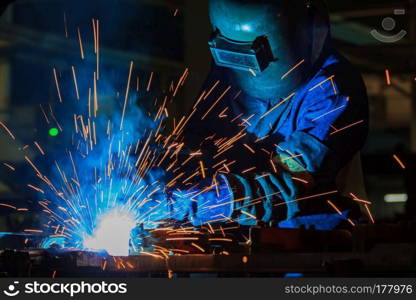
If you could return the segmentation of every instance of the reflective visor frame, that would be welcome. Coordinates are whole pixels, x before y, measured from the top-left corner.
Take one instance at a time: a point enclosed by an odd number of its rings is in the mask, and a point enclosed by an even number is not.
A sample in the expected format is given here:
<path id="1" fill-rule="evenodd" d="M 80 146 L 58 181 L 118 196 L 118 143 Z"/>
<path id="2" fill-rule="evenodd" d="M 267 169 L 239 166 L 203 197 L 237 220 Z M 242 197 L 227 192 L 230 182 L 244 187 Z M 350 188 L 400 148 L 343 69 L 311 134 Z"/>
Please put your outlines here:
<path id="1" fill-rule="evenodd" d="M 254 42 L 241 42 L 232 40 L 222 36 L 218 29 L 216 30 L 209 42 L 211 52 L 216 65 L 223 67 L 234 69 L 247 71 L 262 72 L 267 68 L 274 59 L 268 38 L 265 35 L 257 37 Z"/>

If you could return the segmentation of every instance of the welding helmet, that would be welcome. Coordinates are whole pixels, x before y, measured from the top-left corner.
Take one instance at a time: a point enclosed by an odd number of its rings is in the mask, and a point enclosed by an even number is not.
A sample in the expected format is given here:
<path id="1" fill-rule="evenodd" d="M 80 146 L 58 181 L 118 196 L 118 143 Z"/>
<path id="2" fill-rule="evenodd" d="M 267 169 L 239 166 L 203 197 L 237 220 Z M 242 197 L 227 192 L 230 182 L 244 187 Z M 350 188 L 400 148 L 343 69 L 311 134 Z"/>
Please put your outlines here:
<path id="1" fill-rule="evenodd" d="M 209 45 L 215 65 L 229 69 L 243 90 L 256 97 L 263 98 L 279 96 L 283 97 L 289 94 L 307 78 L 322 52 L 329 36 L 329 18 L 324 0 L 210 0 L 209 9 L 213 32 Z"/>

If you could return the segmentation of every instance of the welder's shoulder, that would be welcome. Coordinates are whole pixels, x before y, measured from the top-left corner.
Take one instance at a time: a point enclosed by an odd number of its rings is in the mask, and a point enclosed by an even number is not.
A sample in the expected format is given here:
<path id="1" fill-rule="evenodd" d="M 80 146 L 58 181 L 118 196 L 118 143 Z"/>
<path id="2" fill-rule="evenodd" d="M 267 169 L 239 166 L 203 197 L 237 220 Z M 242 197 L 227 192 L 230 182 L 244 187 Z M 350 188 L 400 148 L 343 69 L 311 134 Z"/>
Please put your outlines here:
<path id="1" fill-rule="evenodd" d="M 341 55 L 333 51 L 328 57 L 318 72 L 308 85 L 310 94 L 320 94 L 328 97 L 337 95 L 341 95 L 355 99 L 364 104 L 367 102 L 367 93 L 365 85 L 361 75 L 349 61 Z"/>

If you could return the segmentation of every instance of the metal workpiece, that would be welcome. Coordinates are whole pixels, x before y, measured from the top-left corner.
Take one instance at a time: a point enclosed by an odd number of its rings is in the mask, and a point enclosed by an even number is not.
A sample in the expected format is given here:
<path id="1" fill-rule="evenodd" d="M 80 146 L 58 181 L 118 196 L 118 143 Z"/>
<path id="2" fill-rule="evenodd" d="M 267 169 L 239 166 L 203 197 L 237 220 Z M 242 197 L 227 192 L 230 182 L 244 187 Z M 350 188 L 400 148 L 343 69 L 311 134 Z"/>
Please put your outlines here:
<path id="1" fill-rule="evenodd" d="M 301 274 L 306 277 L 318 277 L 333 276 L 337 277 L 360 276 L 376 277 L 384 275 L 409 277 L 416 275 L 416 242 L 414 236 L 407 233 L 414 228 L 412 224 L 399 225 L 364 225 L 351 232 L 342 230 L 327 231 L 268 228 L 254 227 L 250 229 L 250 240 L 246 242 L 231 242 L 230 236 L 224 237 L 214 237 L 204 232 L 187 233 L 182 235 L 164 230 L 153 232 L 152 246 L 142 250 L 141 254 L 123 257 L 111 256 L 104 251 L 100 252 L 83 251 L 75 249 L 38 249 L 0 250 L 0 272 L 2 276 L 33 277 L 120 277 L 200 277 L 204 276 L 229 277 L 284 277 L 288 274 Z M 384 240 L 379 239 L 384 232 Z"/>

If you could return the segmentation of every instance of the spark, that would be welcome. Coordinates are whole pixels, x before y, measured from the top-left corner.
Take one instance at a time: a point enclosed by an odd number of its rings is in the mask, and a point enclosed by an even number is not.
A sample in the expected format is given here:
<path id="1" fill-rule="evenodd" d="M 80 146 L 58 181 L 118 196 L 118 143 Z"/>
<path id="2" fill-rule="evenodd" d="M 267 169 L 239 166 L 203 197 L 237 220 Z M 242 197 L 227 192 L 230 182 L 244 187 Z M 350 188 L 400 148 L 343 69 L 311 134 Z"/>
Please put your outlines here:
<path id="1" fill-rule="evenodd" d="M 248 69 L 251 74 L 255 77 L 257 76 L 257 75 L 253 69 L 250 68 Z"/>
<path id="2" fill-rule="evenodd" d="M 385 70 L 386 82 L 389 87 L 391 84 L 391 82 L 390 73 L 388 69 Z"/>
<path id="3" fill-rule="evenodd" d="M 27 161 L 36 172 L 38 175 L 42 176 L 40 171 L 39 170 L 31 160 L 26 156 L 24 157 L 26 161 Z"/>
<path id="4" fill-rule="evenodd" d="M 287 205 L 289 203 L 297 202 L 311 199 L 334 194 L 338 193 L 338 191 L 330 191 L 332 192 L 328 192 L 314 195 L 300 198 L 293 200 L 288 201 L 284 203 L 279 203 L 274 205 L 274 206 L 278 206 Z"/>
<path id="5" fill-rule="evenodd" d="M 81 35 L 79 27 L 78 26 L 77 31 L 78 37 L 80 49 L 81 57 L 81 58 L 83 61 L 85 57 L 84 56 L 84 51 L 82 41 Z"/>
<path id="6" fill-rule="evenodd" d="M 243 116 L 243 113 L 242 113 L 238 115 L 231 120 L 230 123 L 233 123 L 238 119 Z"/>
<path id="7" fill-rule="evenodd" d="M 39 105 L 42 113 L 44 117 L 47 124 L 50 124 L 50 122 L 46 114 L 46 113 L 43 108 L 41 104 Z"/>
<path id="8" fill-rule="evenodd" d="M 301 178 L 296 177 L 292 177 L 293 180 L 301 182 L 305 184 L 309 184 L 309 182 Z"/>
<path id="9" fill-rule="evenodd" d="M 256 180 L 268 177 L 270 176 L 270 173 L 265 173 L 267 174 L 260 175 L 256 177 Z"/>
<path id="10" fill-rule="evenodd" d="M 212 241 L 221 241 L 226 242 L 230 242 L 234 241 L 232 239 L 224 238 L 210 238 L 207 240 Z"/>
<path id="11" fill-rule="evenodd" d="M 30 184 L 27 185 L 27 186 L 34 190 L 43 194 L 44 194 L 44 191 L 41 189 Z"/>
<path id="12" fill-rule="evenodd" d="M 0 121 L 0 126 L 3 127 L 4 130 L 8 133 L 10 137 L 14 140 L 16 139 L 15 137 L 9 129 L 4 123 Z"/>
<path id="13" fill-rule="evenodd" d="M 197 237 L 181 237 L 179 238 L 166 238 L 166 241 L 196 241 L 200 239 Z"/>
<path id="14" fill-rule="evenodd" d="M 4 203 L 0 203 L 0 206 L 7 207 L 12 209 L 17 210 L 17 207 Z"/>
<path id="15" fill-rule="evenodd" d="M 312 91 L 317 88 L 322 86 L 325 83 L 329 81 L 332 81 L 335 76 L 336 75 L 333 75 L 329 77 L 317 84 L 310 89 L 308 90 L 311 91 Z"/>
<path id="16" fill-rule="evenodd" d="M 210 89 L 205 95 L 203 99 L 206 100 L 211 94 L 218 85 L 219 85 L 220 81 L 221 80 L 217 80 Z"/>
<path id="17" fill-rule="evenodd" d="M 94 52 L 96 55 L 97 51 L 97 33 L 95 20 L 93 17 L 92 22 L 93 29 L 94 45 Z"/>
<path id="18" fill-rule="evenodd" d="M 97 117 L 97 113 L 99 108 L 98 107 L 98 100 L 97 83 L 97 74 L 98 73 L 94 72 L 94 78 L 93 82 L 94 88 L 94 117 Z M 89 118 L 88 121 L 89 123 Z"/>
<path id="19" fill-rule="evenodd" d="M 148 84 L 146 90 L 148 92 L 150 91 L 153 79 L 154 73 L 155 72 L 151 72 L 149 77 Z"/>
<path id="20" fill-rule="evenodd" d="M 337 95 L 338 94 L 335 83 L 334 82 L 333 78 L 330 79 L 333 90 L 334 91 L 334 95 Z"/>
<path id="21" fill-rule="evenodd" d="M 97 47 L 96 52 L 96 66 L 97 80 L 99 80 L 100 76 L 99 62 L 100 54 L 100 49 L 99 44 L 100 46 L 99 31 L 99 21 L 97 18 L 96 23 L 96 43 Z"/>
<path id="22" fill-rule="evenodd" d="M 352 193 L 350 193 L 350 195 L 353 199 L 354 201 L 370 205 L 373 204 L 369 201 L 360 199 L 355 195 Z"/>
<path id="23" fill-rule="evenodd" d="M 289 100 L 294 96 L 295 96 L 295 93 L 292 93 L 292 94 L 288 96 L 288 97 L 284 99 L 272 108 L 262 116 L 261 116 L 260 120 L 264 119 L 267 116 L 283 104 Z"/>
<path id="24" fill-rule="evenodd" d="M 43 230 L 31 229 L 24 229 L 24 232 L 35 233 L 43 233 L 44 231 Z"/>
<path id="25" fill-rule="evenodd" d="M 343 215 L 341 211 L 339 209 L 332 201 L 328 200 L 327 201 L 327 202 L 338 214 L 342 216 Z"/>
<path id="26" fill-rule="evenodd" d="M 242 94 L 242 90 L 239 90 L 233 98 L 233 100 L 235 100 Z"/>
<path id="27" fill-rule="evenodd" d="M 2 164 L 11 170 L 14 171 L 16 170 L 15 167 L 14 167 L 11 165 L 7 163 L 4 163 Z"/>
<path id="28" fill-rule="evenodd" d="M 45 155 L 45 153 L 41 146 L 40 146 L 38 142 L 35 141 L 34 144 L 42 155 Z"/>
<path id="29" fill-rule="evenodd" d="M 249 150 L 252 154 L 255 154 L 256 153 L 254 149 L 252 149 L 249 145 L 245 144 L 242 145 Z"/>
<path id="30" fill-rule="evenodd" d="M 56 87 L 59 99 L 59 102 L 62 103 L 62 100 L 60 88 L 58 80 L 57 72 L 55 68 L 53 68 L 53 71 L 55 82 Z"/>
<path id="31" fill-rule="evenodd" d="M 209 226 L 209 231 L 211 234 L 215 234 L 215 232 L 212 226 L 209 222 L 207 222 L 208 228 Z"/>
<path id="32" fill-rule="evenodd" d="M 285 78 L 300 66 L 306 61 L 304 59 L 302 60 L 293 67 L 286 73 L 281 77 L 281 80 L 285 79 Z"/>
<path id="33" fill-rule="evenodd" d="M 124 129 L 123 128 L 123 123 L 124 121 L 126 108 L 129 94 L 130 86 L 131 76 L 133 68 L 133 61 L 131 61 L 130 66 L 128 78 L 127 85 L 126 89 L 124 102 L 122 114 L 120 126 L 120 130 Z"/>
<path id="34" fill-rule="evenodd" d="M 356 225 L 353 221 L 353 219 L 352 221 L 349 217 L 347 220 L 354 228 Z"/>
<path id="35" fill-rule="evenodd" d="M 330 111 L 312 120 L 312 122 L 314 122 L 324 117 L 337 111 L 346 107 L 346 105 L 343 105 Z"/>
<path id="36" fill-rule="evenodd" d="M 273 160 L 271 158 L 270 163 L 273 169 L 274 173 L 278 173 L 278 171 L 275 164 Z"/>
<path id="37" fill-rule="evenodd" d="M 212 110 L 223 98 L 231 89 L 231 86 L 229 86 L 221 95 L 221 96 L 217 98 L 217 99 L 213 104 L 202 117 L 201 120 L 204 120 Z"/>
<path id="38" fill-rule="evenodd" d="M 245 170 L 240 173 L 245 174 L 255 170 L 256 168 L 257 167 L 252 167 L 250 168 Z"/>
<path id="39" fill-rule="evenodd" d="M 368 205 L 366 204 L 364 204 L 365 208 L 371 223 L 374 224 L 375 224 L 375 220 L 370 210 Z"/>
<path id="40" fill-rule="evenodd" d="M 191 245 L 196 248 L 203 253 L 207 252 L 204 250 L 206 249 L 204 249 L 200 246 L 192 242 Z"/>
<path id="41" fill-rule="evenodd" d="M 282 159 L 282 163 L 283 162 L 290 160 L 294 160 L 296 158 L 303 157 L 303 154 L 299 154 L 297 155 L 293 155 L 289 157 Z"/>
<path id="42" fill-rule="evenodd" d="M 199 161 L 201 173 L 203 178 L 205 179 L 206 177 L 205 168 L 203 162 L 204 161 Z"/>
<path id="43" fill-rule="evenodd" d="M 344 127 L 340 129 L 335 130 L 335 131 L 330 134 L 331 136 L 343 131 L 351 128 L 361 124 L 364 123 L 364 120 L 360 120 L 362 121 L 359 121 Z"/>
<path id="44" fill-rule="evenodd" d="M 228 111 L 229 107 L 228 106 L 217 116 L 220 118 L 226 118 L 227 116 L 225 113 Z"/>
<path id="45" fill-rule="evenodd" d="M 75 88 L 76 94 L 77 99 L 79 100 L 80 98 L 79 94 L 77 81 L 76 74 L 74 66 L 72 66 L 72 71 Z"/>
<path id="46" fill-rule="evenodd" d="M 396 160 L 396 161 L 400 166 L 402 169 L 406 169 L 406 166 L 405 165 L 397 155 L 393 155 L 394 160 Z"/>
<path id="47" fill-rule="evenodd" d="M 243 210 L 241 210 L 241 213 L 249 217 L 250 218 L 255 219 L 253 220 L 257 220 L 257 217 L 252 214 L 249 213 Z"/>

